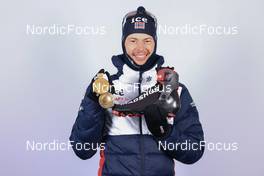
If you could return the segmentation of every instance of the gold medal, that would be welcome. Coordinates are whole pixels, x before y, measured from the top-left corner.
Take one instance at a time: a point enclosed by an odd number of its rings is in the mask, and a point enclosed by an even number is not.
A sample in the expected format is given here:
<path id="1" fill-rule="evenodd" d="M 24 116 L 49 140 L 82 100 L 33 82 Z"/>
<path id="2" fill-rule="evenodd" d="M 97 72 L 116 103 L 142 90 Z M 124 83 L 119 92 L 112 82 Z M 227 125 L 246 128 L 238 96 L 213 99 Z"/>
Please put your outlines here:
<path id="1" fill-rule="evenodd" d="M 110 84 L 107 79 L 104 78 L 104 73 L 98 73 L 94 82 L 92 86 L 93 86 L 93 93 L 94 91 L 97 95 L 98 96 L 99 94 L 99 99 L 98 99 L 100 106 L 102 106 L 104 108 L 109 108 L 114 106 L 113 97 L 113 95 L 112 94 L 108 92 L 110 88 Z"/>
<path id="2" fill-rule="evenodd" d="M 98 72 L 97 77 L 93 84 L 93 92 L 95 92 L 95 93 L 100 95 L 105 93 L 108 92 L 109 88 L 109 82 L 102 76 L 105 74 L 99 73 Z"/>
<path id="3" fill-rule="evenodd" d="M 99 100 L 99 104 L 104 108 L 109 108 L 114 106 L 113 97 L 114 96 L 110 93 L 109 92 L 105 93 L 101 95 L 100 94 Z"/>

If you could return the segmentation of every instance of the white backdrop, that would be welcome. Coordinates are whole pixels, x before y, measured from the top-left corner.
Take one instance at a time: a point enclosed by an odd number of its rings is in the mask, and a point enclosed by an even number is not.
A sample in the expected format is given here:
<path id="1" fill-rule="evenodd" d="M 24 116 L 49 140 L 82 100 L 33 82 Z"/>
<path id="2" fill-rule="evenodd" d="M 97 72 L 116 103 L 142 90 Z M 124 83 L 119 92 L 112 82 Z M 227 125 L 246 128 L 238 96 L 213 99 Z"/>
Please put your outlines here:
<path id="1" fill-rule="evenodd" d="M 186 165 L 176 162 L 176 172 L 178 176 L 184 175 L 245 176 L 249 175 L 262 176 L 264 172 L 262 164 L 263 156 L 263 93 L 264 86 L 263 77 L 263 31 L 264 27 L 262 18 L 264 14 L 263 9 L 264 4 L 261 0 L 231 1 L 130 1 L 38 1 L 2 1 L 0 7 L 1 29 L 1 58 L 0 71 L 1 85 L 0 98 L 1 108 L 0 115 L 1 121 L 0 126 L 1 140 L 0 175 L 41 175 L 97 175 L 99 158 L 98 154 L 89 160 L 83 161 L 77 158 L 72 151 L 33 151 L 27 150 L 26 141 L 49 142 L 55 141 L 62 142 L 67 142 L 71 128 L 75 120 L 80 102 L 91 79 L 100 68 L 105 68 L 112 73 L 116 72 L 110 61 L 111 56 L 121 52 L 121 25 L 122 17 L 129 11 L 134 10 L 140 5 L 155 14 L 160 25 L 174 27 L 189 24 L 193 26 L 205 24 L 210 26 L 236 26 L 238 34 L 234 35 L 211 35 L 204 33 L 200 35 L 176 33 L 169 34 L 162 31 L 158 38 L 158 53 L 164 56 L 166 61 L 165 65 L 174 66 L 179 73 L 181 82 L 187 85 L 198 108 L 205 135 L 206 141 L 227 143 L 238 142 L 238 151 L 206 151 L 202 159 L 194 165 Z M 34 35 L 27 32 L 27 25 L 48 26 L 54 25 L 64 25 L 89 26 L 101 32 L 87 35 L 52 35 L 48 34 Z"/>

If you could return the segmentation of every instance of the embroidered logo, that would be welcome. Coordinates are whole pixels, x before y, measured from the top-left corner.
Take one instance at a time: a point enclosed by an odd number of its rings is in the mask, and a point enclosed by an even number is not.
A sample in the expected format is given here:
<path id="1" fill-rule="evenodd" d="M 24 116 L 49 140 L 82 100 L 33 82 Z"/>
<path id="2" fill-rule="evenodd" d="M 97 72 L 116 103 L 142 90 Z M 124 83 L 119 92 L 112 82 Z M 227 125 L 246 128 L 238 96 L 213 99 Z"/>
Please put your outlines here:
<path id="1" fill-rule="evenodd" d="M 143 22 L 135 22 L 134 24 L 134 28 L 137 29 L 145 29 L 145 23 Z"/>
<path id="2" fill-rule="evenodd" d="M 150 82 L 152 79 L 151 75 L 150 77 L 149 75 L 146 79 L 146 82 Z"/>

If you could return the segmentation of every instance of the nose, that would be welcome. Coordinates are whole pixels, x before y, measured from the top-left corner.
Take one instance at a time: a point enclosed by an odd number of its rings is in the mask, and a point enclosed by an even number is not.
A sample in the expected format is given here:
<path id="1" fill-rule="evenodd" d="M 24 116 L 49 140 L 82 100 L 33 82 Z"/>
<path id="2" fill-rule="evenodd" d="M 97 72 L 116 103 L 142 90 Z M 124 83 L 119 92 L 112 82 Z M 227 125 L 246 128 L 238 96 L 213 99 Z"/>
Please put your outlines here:
<path id="1" fill-rule="evenodd" d="M 137 44 L 137 49 L 140 50 L 140 51 L 145 49 L 145 45 L 143 41 L 138 41 Z"/>

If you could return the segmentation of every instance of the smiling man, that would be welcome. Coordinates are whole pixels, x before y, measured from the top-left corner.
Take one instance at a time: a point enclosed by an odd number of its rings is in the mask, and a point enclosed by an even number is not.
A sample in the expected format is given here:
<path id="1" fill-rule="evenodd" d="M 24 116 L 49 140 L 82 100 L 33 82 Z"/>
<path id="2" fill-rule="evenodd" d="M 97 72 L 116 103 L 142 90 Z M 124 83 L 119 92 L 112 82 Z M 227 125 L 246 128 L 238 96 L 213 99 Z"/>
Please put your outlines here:
<path id="1" fill-rule="evenodd" d="M 196 107 L 187 88 L 181 83 L 174 83 L 180 86 L 173 93 L 171 102 L 177 106 L 171 114 L 167 113 L 166 104 L 152 102 L 148 101 L 148 105 L 139 112 L 121 112 L 114 108 L 105 109 L 100 106 L 97 95 L 92 90 L 94 78 L 88 87 L 84 98 L 81 103 L 76 121 L 73 126 L 70 138 L 74 152 L 82 159 L 87 159 L 92 157 L 97 151 L 79 146 L 98 146 L 98 144 L 105 144 L 103 148 L 100 152 L 100 167 L 97 175 L 112 176 L 172 176 L 175 174 L 174 167 L 174 159 L 187 164 L 192 164 L 199 160 L 202 156 L 204 151 L 204 146 L 200 144 L 203 140 L 203 132 Z M 122 25 L 122 42 L 123 54 L 117 55 L 112 57 L 113 64 L 117 69 L 117 73 L 113 75 L 108 75 L 108 80 L 113 84 L 115 89 L 113 93 L 115 103 L 120 105 L 127 104 L 157 84 L 160 79 L 158 70 L 163 69 L 164 58 L 156 54 L 157 38 L 156 34 L 157 24 L 155 16 L 146 11 L 144 7 L 139 7 L 137 10 L 129 13 L 124 17 Z M 182 143 L 192 147 L 187 149 L 179 147 Z M 136 85 L 136 89 L 128 89 L 132 86 Z"/>
<path id="2" fill-rule="evenodd" d="M 126 52 L 134 62 L 138 65 L 144 65 L 153 52 L 154 51 L 155 43 L 153 37 L 147 34 L 141 33 L 134 33 L 136 34 L 131 34 L 126 38 L 125 42 L 125 46 Z"/>

